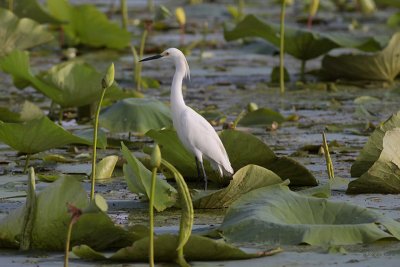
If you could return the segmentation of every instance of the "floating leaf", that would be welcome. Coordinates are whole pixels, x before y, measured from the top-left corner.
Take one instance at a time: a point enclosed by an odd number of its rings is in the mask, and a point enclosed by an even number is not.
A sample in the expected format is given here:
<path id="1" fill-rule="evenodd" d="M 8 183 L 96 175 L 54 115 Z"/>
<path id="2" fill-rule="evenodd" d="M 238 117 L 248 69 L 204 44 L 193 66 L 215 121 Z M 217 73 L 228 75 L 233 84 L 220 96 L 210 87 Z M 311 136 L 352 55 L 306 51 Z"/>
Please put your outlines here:
<path id="1" fill-rule="evenodd" d="M 152 98 L 130 98 L 128 99 L 124 99 L 102 110 L 100 117 L 100 125 L 112 132 L 134 132 L 143 134 L 152 129 L 159 129 L 165 127 L 171 126 L 172 124 L 171 114 L 169 108 L 159 101 Z"/>
<path id="2" fill-rule="evenodd" d="M 191 235 L 193 226 L 194 218 L 194 211 L 191 197 L 189 191 L 189 189 L 182 175 L 178 172 L 174 166 L 162 159 L 162 164 L 172 172 L 178 187 L 180 203 L 179 203 L 182 210 L 182 215 L 180 221 L 179 234 L 177 248 L 178 257 L 177 258 L 177 262 L 181 265 L 187 264 L 184 255 L 183 250 L 185 246 Z"/>
<path id="3" fill-rule="evenodd" d="M 80 208 L 84 208 L 89 204 L 86 192 L 80 182 L 70 178 L 61 178 L 51 184 L 37 195 L 33 216 L 33 226 L 30 243 L 32 249 L 64 250 L 67 227 L 70 217 L 67 212 L 66 204 L 71 203 Z M 74 226 L 71 243 L 76 245 L 84 243 L 97 249 L 102 249 L 116 247 L 123 247 L 129 245 L 134 239 L 130 233 L 115 225 L 105 212 L 95 212 L 82 215 L 79 220 Z M 25 206 L 13 211 L 0 222 L 0 245 L 3 247 L 8 244 L 15 248 L 19 246 L 19 238 L 20 234 L 23 230 L 22 222 L 26 212 Z"/>
<path id="4" fill-rule="evenodd" d="M 392 82 L 400 72 L 400 32 L 393 35 L 387 47 L 382 51 L 372 55 L 371 54 L 361 55 L 355 55 L 325 56 L 322 61 L 322 67 L 325 73 L 334 78 L 342 78 L 356 80 L 369 80 L 388 81 Z"/>
<path id="5" fill-rule="evenodd" d="M 37 106 L 31 102 L 27 101 L 26 100 L 23 104 L 14 106 L 11 109 L 0 107 L 0 121 L 7 122 L 20 122 L 27 121 L 39 118 L 44 116 L 44 114 L 42 110 Z"/>
<path id="6" fill-rule="evenodd" d="M 213 208 L 225 208 L 227 207 L 241 196 L 252 190 L 263 187 L 282 182 L 281 178 L 271 171 L 259 166 L 255 165 L 247 165 L 239 170 L 233 175 L 233 179 L 227 187 L 205 195 L 202 191 L 200 194 L 194 196 L 193 200 L 195 209 L 196 208 L 208 209 Z"/>
<path id="7" fill-rule="evenodd" d="M 400 112 L 397 112 L 375 129 L 369 138 L 367 142 L 354 162 L 351 167 L 351 177 L 359 177 L 369 170 L 372 166 L 379 158 L 383 149 L 383 139 L 386 132 L 395 128 L 400 128 Z"/>
<path id="8" fill-rule="evenodd" d="M 118 160 L 118 156 L 113 155 L 103 158 L 97 165 L 96 180 L 100 179 L 106 179 L 111 178 L 113 172 Z"/>
<path id="9" fill-rule="evenodd" d="M 88 105 L 98 101 L 101 95 L 103 74 L 90 65 L 80 61 L 71 61 L 62 63 L 54 66 L 44 73 L 40 75 L 34 75 L 31 70 L 29 64 L 29 56 L 28 52 L 14 50 L 12 53 L 0 59 L 0 68 L 5 72 L 13 76 L 14 84 L 19 88 L 23 88 L 31 84 L 36 89 L 44 94 L 63 107 L 78 107 Z M 115 82 L 108 90 L 111 90 L 110 94 L 115 95 L 122 91 Z"/>
<path id="10" fill-rule="evenodd" d="M 60 20 L 68 22 L 62 26 L 69 42 L 73 45 L 82 44 L 93 47 L 104 47 L 116 49 L 123 49 L 129 45 L 131 36 L 129 32 L 121 27 L 117 24 L 108 20 L 108 18 L 93 5 L 78 5 L 74 6 L 69 4 L 68 1 L 62 0 L 54 0 L 46 2 L 51 14 Z"/>
<path id="11" fill-rule="evenodd" d="M 11 12 L 6 9 L 0 8 L 0 24 L 2 28 L 0 32 L 0 57 L 5 55 L 9 53 L 15 49 L 19 49 L 23 50 L 48 42 L 52 40 L 53 36 L 46 30 L 45 26 L 39 24 L 31 19 L 25 18 L 20 19 Z"/>
<path id="12" fill-rule="evenodd" d="M 151 172 L 138 160 L 136 158 L 122 142 L 122 153 L 127 163 L 123 166 L 124 176 L 130 190 L 135 193 L 144 195 L 148 200 L 150 196 L 151 184 Z M 165 209 L 174 205 L 176 201 L 177 196 L 177 192 L 175 188 L 168 184 L 165 180 L 157 179 L 155 187 L 155 193 L 154 206 L 157 211 L 161 211 Z"/>
<path id="13" fill-rule="evenodd" d="M 98 101 L 101 95 L 103 74 L 97 71 L 95 68 L 88 64 L 78 61 L 70 61 L 54 66 L 45 73 L 45 74 L 39 78 L 50 87 L 54 91 L 59 93 L 56 98 L 50 95 L 56 95 L 55 93 L 47 94 L 54 102 L 59 104 L 63 107 L 77 107 L 91 104 Z M 38 87 L 34 87 L 46 94 L 42 87 Z M 112 87 L 118 87 L 115 83 Z"/>
<path id="14" fill-rule="evenodd" d="M 187 244 L 184 249 L 185 258 L 192 261 L 212 261 L 235 260 L 255 258 L 270 255 L 266 252 L 250 253 L 245 252 L 242 250 L 220 240 L 214 240 L 209 238 L 196 235 L 192 235 L 189 239 Z M 135 242 L 132 246 L 121 249 L 109 257 L 108 257 L 101 253 L 94 250 L 86 245 L 81 245 L 73 248 L 74 254 L 83 259 L 96 260 L 126 261 L 133 262 L 146 262 L 148 259 L 148 251 L 149 241 L 148 236 Z M 155 260 L 158 262 L 174 262 L 176 259 L 176 245 L 178 241 L 178 236 L 170 234 L 156 235 L 154 242 Z"/>
<path id="15" fill-rule="evenodd" d="M 243 167 L 249 164 L 253 164 L 261 166 L 272 171 L 284 180 L 285 179 L 289 179 L 292 186 L 314 186 L 318 184 L 315 178 L 304 166 L 292 159 L 287 157 L 277 157 L 273 151 L 268 146 L 255 136 L 244 132 L 232 130 L 225 130 L 220 135 L 221 140 L 226 148 L 231 164 L 234 170 L 238 170 Z"/>
<path id="16" fill-rule="evenodd" d="M 245 126 L 270 125 L 274 122 L 281 123 L 286 120 L 285 119 L 280 113 L 266 108 L 259 108 L 259 109 L 247 113 L 238 123 L 238 125 Z"/>
<path id="17" fill-rule="evenodd" d="M 0 122 L 0 140 L 16 150 L 23 153 L 32 154 L 73 143 L 85 144 L 90 145 L 90 142 L 84 139 L 75 136 L 50 120 L 45 115 L 45 117 L 27 122 L 21 123 L 6 123 Z"/>
<path id="18" fill-rule="evenodd" d="M 163 158 L 177 168 L 177 170 L 188 180 L 197 177 L 197 170 L 194 156 L 184 148 L 178 137 L 176 132 L 174 130 L 165 129 L 161 130 L 150 130 L 145 135 L 151 138 L 157 142 L 160 148 L 161 152 Z M 208 178 L 212 179 L 212 177 L 208 177 Z"/>
<path id="19" fill-rule="evenodd" d="M 342 47 L 352 47 L 370 51 L 380 50 L 382 45 L 380 40 L 375 38 L 361 37 L 339 34 L 325 34 L 313 31 L 305 30 L 297 28 L 285 27 L 285 52 L 293 56 L 298 59 L 305 61 L 318 57 L 326 53 L 335 48 Z M 265 23 L 253 15 L 247 15 L 232 31 L 224 30 L 224 36 L 227 41 L 235 40 L 247 37 L 260 37 L 273 44 L 274 46 L 279 47 L 280 43 L 279 30 L 279 25 L 276 25 Z"/>
<path id="20" fill-rule="evenodd" d="M 13 11 L 18 17 L 25 18 L 29 18 L 39 23 L 44 24 L 48 23 L 51 24 L 58 24 L 62 23 L 62 22 L 51 15 L 36 1 L 38 0 L 19 0 L 13 2 Z M 10 1 L 3 1 L 2 6 L 4 8 L 8 8 L 8 2 Z"/>
<path id="21" fill-rule="evenodd" d="M 234 170 L 238 170 L 243 167 L 250 164 L 258 165 L 268 169 L 274 172 L 283 179 L 290 179 L 291 185 L 298 186 L 303 186 L 307 185 L 312 186 L 318 185 L 316 179 L 304 166 L 292 159 L 287 157 L 277 157 L 273 151 L 263 142 L 253 135 L 239 131 L 233 130 L 226 130 L 220 133 L 221 140 L 226 150 L 232 166 Z M 179 140 L 175 131 L 169 130 L 152 130 L 145 134 L 150 137 L 159 144 L 163 158 L 175 166 L 184 177 L 190 179 L 198 176 L 194 156 L 185 149 Z M 222 181 L 216 173 L 212 171 L 208 164 L 205 167 L 209 179 L 215 182 L 224 184 L 230 182 L 227 178 Z"/>
<path id="22" fill-rule="evenodd" d="M 351 182 L 350 183 L 346 192 L 351 194 L 366 193 L 385 193 L 396 194 L 400 193 L 400 128 L 394 128 L 394 129 L 386 131 L 382 143 L 382 150 L 378 159 L 361 177 Z"/>
<path id="23" fill-rule="evenodd" d="M 321 198 L 309 197 L 293 192 L 285 185 L 280 184 L 254 190 L 248 193 L 232 204 L 228 211 L 220 228 L 227 240 L 234 242 L 254 242 L 266 244 L 273 244 L 296 245 L 304 243 L 312 245 L 344 245 L 368 243 L 387 238 L 400 239 L 400 223 L 390 218 L 385 217 L 378 212 L 369 209 L 344 202 L 330 201 Z"/>

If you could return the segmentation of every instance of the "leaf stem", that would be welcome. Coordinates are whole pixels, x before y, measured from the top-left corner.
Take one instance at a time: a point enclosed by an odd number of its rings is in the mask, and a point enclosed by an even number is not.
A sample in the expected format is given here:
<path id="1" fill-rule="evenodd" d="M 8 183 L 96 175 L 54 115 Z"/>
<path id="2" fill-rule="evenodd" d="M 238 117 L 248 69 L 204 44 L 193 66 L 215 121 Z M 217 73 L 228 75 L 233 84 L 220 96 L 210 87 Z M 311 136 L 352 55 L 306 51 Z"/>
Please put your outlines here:
<path id="1" fill-rule="evenodd" d="M 72 232 L 72 228 L 74 223 L 74 219 L 72 216 L 68 226 L 67 236 L 65 246 L 64 264 L 64 267 L 68 267 L 69 256 L 70 242 Z"/>
<path id="2" fill-rule="evenodd" d="M 23 173 L 26 173 L 27 171 L 31 156 L 31 154 L 27 154 L 24 168 Z"/>
<path id="3" fill-rule="evenodd" d="M 285 12 L 286 0 L 280 0 L 282 1 L 280 19 L 280 90 L 281 94 L 284 94 L 285 90 L 284 77 L 284 45 L 285 27 L 284 22 L 285 24 Z"/>
<path id="4" fill-rule="evenodd" d="M 306 64 L 306 60 L 302 60 L 301 62 L 300 77 L 301 81 L 303 81 L 304 83 L 305 79 L 305 72 Z"/>
<path id="5" fill-rule="evenodd" d="M 149 211 L 150 223 L 150 228 L 149 247 L 149 266 L 154 267 L 154 204 L 156 177 L 157 171 L 157 167 L 153 167 L 152 172 L 151 188 L 150 195 Z"/>
<path id="6" fill-rule="evenodd" d="M 329 179 L 331 180 L 334 179 L 334 169 L 332 161 L 330 155 L 329 149 L 326 138 L 324 131 L 322 134 L 323 142 L 323 146 L 324 154 L 326 162 L 327 170 Z"/>
<path id="7" fill-rule="evenodd" d="M 127 1 L 125 0 L 120 0 L 120 7 L 122 15 L 122 24 L 124 29 L 127 29 L 128 25 L 128 14 Z"/>
<path id="8" fill-rule="evenodd" d="M 93 137 L 93 147 L 92 166 L 91 189 L 90 198 L 92 201 L 94 198 L 95 187 L 96 173 L 96 167 L 97 149 L 98 129 L 99 114 L 100 112 L 105 93 L 107 88 L 103 88 L 100 100 L 98 104 L 95 116 L 95 121 Z"/>

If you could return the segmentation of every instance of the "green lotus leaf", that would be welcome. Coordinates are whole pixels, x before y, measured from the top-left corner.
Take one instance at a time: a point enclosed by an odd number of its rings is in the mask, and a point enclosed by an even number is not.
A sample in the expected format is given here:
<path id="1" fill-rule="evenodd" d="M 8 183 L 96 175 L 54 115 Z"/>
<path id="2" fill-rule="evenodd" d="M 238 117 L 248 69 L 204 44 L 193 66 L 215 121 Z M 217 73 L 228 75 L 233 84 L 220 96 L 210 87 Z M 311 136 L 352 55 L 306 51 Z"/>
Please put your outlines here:
<path id="1" fill-rule="evenodd" d="M 314 176 L 302 165 L 296 161 L 288 157 L 277 157 L 273 151 L 263 142 L 255 136 L 251 134 L 239 131 L 231 130 L 225 130 L 219 135 L 226 149 L 232 166 L 234 170 L 238 170 L 243 167 L 249 164 L 253 164 L 261 166 L 272 171 L 284 180 L 289 179 L 292 186 L 314 186 L 318 184 Z"/>
<path id="2" fill-rule="evenodd" d="M 386 132 L 395 128 L 400 128 L 400 112 L 395 113 L 391 117 L 376 128 L 369 138 L 367 142 L 354 162 L 351 167 L 351 177 L 359 177 L 369 170 L 372 166 L 379 158 L 383 149 L 383 139 Z"/>
<path id="3" fill-rule="evenodd" d="M 176 131 L 168 129 L 161 130 L 151 130 L 146 133 L 146 136 L 150 137 L 159 145 L 161 152 L 162 158 L 170 163 L 177 168 L 177 169 L 182 175 L 186 180 L 196 180 L 198 175 L 194 156 L 183 146 L 178 137 Z M 208 175 L 211 171 L 209 165 L 205 164 L 205 168 L 207 173 L 208 178 L 214 181 L 214 175 Z"/>
<path id="4" fill-rule="evenodd" d="M 108 179 L 112 177 L 113 172 L 118 160 L 118 156 L 112 155 L 111 155 L 104 158 L 97 164 L 96 179 L 97 180 Z"/>
<path id="5" fill-rule="evenodd" d="M 100 98 L 102 89 L 101 84 L 103 75 L 90 65 L 80 61 L 71 61 L 55 65 L 46 72 L 39 75 L 34 75 L 31 70 L 29 64 L 29 53 L 24 51 L 15 50 L 8 55 L 0 59 L 0 67 L 3 71 L 12 75 L 15 85 L 19 88 L 23 88 L 30 85 L 50 98 L 64 108 L 69 107 L 78 107 L 96 103 Z M 111 98 L 117 99 L 126 95 L 121 95 L 122 91 L 115 82 L 111 87 L 107 89 Z"/>
<path id="6" fill-rule="evenodd" d="M 91 143 L 88 141 L 72 134 L 60 126 L 51 121 L 48 117 L 44 116 L 45 117 L 22 123 L 8 123 L 0 122 L 0 140 L 19 152 L 30 154 L 38 153 L 39 152 L 73 143 L 84 144 L 90 145 Z"/>
<path id="7" fill-rule="evenodd" d="M 351 194 L 366 193 L 385 193 L 396 194 L 400 193 L 400 128 L 395 128 L 385 132 L 382 143 L 382 150 L 378 158 L 368 170 L 359 178 L 351 182 L 350 183 L 346 192 Z"/>
<path id="8" fill-rule="evenodd" d="M 293 56 L 298 59 L 305 61 L 318 57 L 326 53 L 335 48 L 342 47 L 352 47 L 370 51 L 380 50 L 383 42 L 379 39 L 371 37 L 356 37 L 348 35 L 328 34 L 285 26 L 285 52 Z M 234 29 L 230 31 L 226 29 L 224 31 L 224 36 L 227 41 L 235 40 L 248 37 L 259 37 L 271 43 L 275 46 L 279 48 L 280 44 L 279 29 L 280 29 L 279 25 L 268 24 L 262 21 L 253 15 L 247 15 L 242 21 L 238 23 Z"/>
<path id="9" fill-rule="evenodd" d="M 66 21 L 67 23 L 62 26 L 67 38 L 67 40 L 71 45 L 82 44 L 93 47 L 105 47 L 115 49 L 123 49 L 129 45 L 131 37 L 129 32 L 121 27 L 117 24 L 108 20 L 108 18 L 93 5 L 78 5 L 74 6 L 63 0 L 52 0 L 47 2 L 47 6 L 51 14 L 61 21 Z"/>
<path id="10" fill-rule="evenodd" d="M 32 220 L 33 225 L 30 236 L 31 249 L 64 250 L 66 234 L 69 221 L 71 216 L 68 214 L 66 204 L 70 203 L 80 208 L 85 208 L 89 203 L 86 192 L 80 182 L 74 179 L 62 177 L 47 187 L 37 195 L 35 203 L 32 203 L 34 211 L 29 220 Z M 71 243 L 76 245 L 84 243 L 97 249 L 113 248 L 126 246 L 132 243 L 134 239 L 130 233 L 115 225 L 106 213 L 100 211 L 83 214 L 74 226 L 71 239 Z M 15 248 L 20 246 L 20 234 L 24 231 L 22 223 L 26 214 L 26 205 L 13 211 L 6 217 L 0 221 L 0 245 L 3 247 L 8 244 Z"/>
<path id="11" fill-rule="evenodd" d="M 86 143 L 84 144 L 92 145 L 93 143 L 93 135 L 94 129 L 92 128 L 88 128 L 86 129 L 82 129 L 76 130 L 72 133 L 76 136 L 84 140 L 86 140 Z M 97 147 L 102 148 L 104 148 L 103 149 L 107 147 L 107 142 L 108 142 L 106 134 L 102 129 L 98 129 L 97 143 Z"/>
<path id="12" fill-rule="evenodd" d="M 124 175 L 126 181 L 130 190 L 135 193 L 142 195 L 148 200 L 150 196 L 151 184 L 151 173 L 129 150 L 122 142 L 121 147 L 123 156 L 127 162 L 123 167 Z M 170 185 L 164 180 L 160 179 L 156 179 L 155 191 L 154 206 L 157 211 L 161 211 L 173 206 L 176 202 L 178 193 L 175 188 Z"/>
<path id="13" fill-rule="evenodd" d="M 252 190 L 263 187 L 282 182 L 281 178 L 271 171 L 262 167 L 255 165 L 248 165 L 235 172 L 231 181 L 227 187 L 210 193 L 208 191 L 204 196 L 204 191 L 200 192 L 193 197 L 193 204 L 195 208 L 209 209 L 214 208 L 225 208 L 227 207 L 241 196 Z"/>
<path id="14" fill-rule="evenodd" d="M 232 204 L 228 210 L 223 222 L 220 227 L 225 238 L 230 242 L 255 242 L 259 244 L 271 244 L 294 245 L 302 244 L 319 245 L 344 245 L 368 243 L 383 239 L 400 239 L 400 223 L 375 211 L 345 202 L 330 201 L 326 199 L 311 197 L 293 192 L 285 185 L 279 184 L 254 190 L 246 194 Z"/>
<path id="15" fill-rule="evenodd" d="M 49 95 L 50 98 L 55 102 L 59 104 L 63 107 L 77 107 L 91 104 L 97 102 L 100 98 L 102 90 L 101 82 L 104 74 L 98 72 L 95 68 L 88 64 L 77 61 L 68 62 L 62 63 L 53 67 L 44 74 L 40 79 L 54 90 L 59 92 L 59 97 L 53 98 Z M 112 87 L 116 87 L 115 83 Z M 41 91 L 41 88 L 36 88 Z"/>
<path id="16" fill-rule="evenodd" d="M 322 62 L 322 66 L 324 73 L 333 78 L 342 78 L 354 80 L 369 80 L 388 81 L 392 82 L 400 72 L 400 61 L 398 58 L 400 51 L 400 32 L 396 32 L 392 37 L 387 47 L 382 51 L 375 54 L 356 55 L 350 54 L 351 55 L 330 56 L 328 55 L 323 58 Z"/>
<path id="17" fill-rule="evenodd" d="M 250 164 L 261 166 L 274 172 L 283 179 L 290 179 L 291 185 L 298 186 L 314 186 L 318 184 L 315 178 L 304 166 L 292 159 L 287 157 L 277 157 L 273 151 L 264 143 L 252 134 L 234 130 L 226 130 L 220 133 L 221 140 L 225 147 L 232 166 L 234 170 L 238 170 L 243 167 Z M 150 137 L 159 144 L 163 158 L 175 166 L 182 175 L 187 179 L 197 179 L 197 170 L 194 156 L 185 149 L 179 140 L 175 131 L 171 130 L 151 130 L 145 134 Z M 223 181 L 215 171 L 214 173 L 208 163 L 205 167 L 209 179 L 219 184 L 226 184 L 230 182 L 227 176 Z"/>
<path id="18" fill-rule="evenodd" d="M 26 101 L 20 105 L 14 106 L 11 110 L 7 108 L 1 107 L 0 108 L 0 121 L 7 122 L 19 122 L 28 121 L 42 117 L 44 114 L 42 110 L 37 106 L 31 102 L 27 101 Z"/>
<path id="19" fill-rule="evenodd" d="M 112 132 L 133 132 L 143 134 L 152 129 L 159 129 L 165 127 L 171 126 L 172 124 L 171 114 L 169 108 L 159 101 L 152 98 L 130 98 L 121 100 L 110 106 L 102 110 L 99 121 L 100 125 Z"/>
<path id="20" fill-rule="evenodd" d="M 51 15 L 45 9 L 45 8 L 38 3 L 37 0 L 19 0 L 13 2 L 13 11 L 18 17 L 25 18 L 29 18 L 39 23 L 44 24 L 48 23 L 51 24 L 58 24 L 62 23 L 62 22 Z M 8 1 L 2 1 L 0 4 L 3 8 L 8 8 Z"/>
<path id="21" fill-rule="evenodd" d="M 19 49 L 23 50 L 51 41 L 53 38 L 52 34 L 46 30 L 45 26 L 41 25 L 34 21 L 28 18 L 24 18 L 20 19 L 7 9 L 0 8 L 0 24 L 2 28 L 0 32 L 0 57 L 5 55 L 9 53 L 15 49 Z"/>
<path id="22" fill-rule="evenodd" d="M 237 260 L 255 258 L 265 256 L 266 254 L 262 252 L 252 253 L 248 253 L 242 250 L 224 242 L 221 240 L 214 240 L 209 238 L 196 235 L 191 235 L 187 243 L 184 248 L 184 254 L 186 259 L 192 261 L 212 261 Z M 101 260 L 139 262 L 144 262 L 148 261 L 148 254 L 149 238 L 145 237 L 133 243 L 132 246 L 121 249 L 109 257 L 101 253 L 94 250 L 90 247 L 86 245 L 74 246 L 72 252 L 80 258 L 91 260 Z M 160 262 L 175 262 L 177 256 L 176 245 L 178 242 L 178 236 L 170 234 L 163 234 L 161 235 L 156 235 L 154 241 L 155 261 Z"/>
<path id="23" fill-rule="evenodd" d="M 247 113 L 243 118 L 239 120 L 238 125 L 245 126 L 270 125 L 274 122 L 281 123 L 285 121 L 285 118 L 278 112 L 265 108 L 259 108 L 259 109 Z"/>

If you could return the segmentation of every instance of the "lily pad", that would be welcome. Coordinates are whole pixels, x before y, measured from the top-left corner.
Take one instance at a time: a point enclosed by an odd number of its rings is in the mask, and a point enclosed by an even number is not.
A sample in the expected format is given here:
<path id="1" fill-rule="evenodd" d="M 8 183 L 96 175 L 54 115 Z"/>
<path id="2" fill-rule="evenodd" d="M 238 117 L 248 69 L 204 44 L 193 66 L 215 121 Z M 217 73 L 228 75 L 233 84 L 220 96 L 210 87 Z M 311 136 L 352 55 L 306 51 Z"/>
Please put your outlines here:
<path id="1" fill-rule="evenodd" d="M 130 42 L 131 36 L 129 32 L 110 20 L 100 11 L 93 5 L 77 5 L 75 6 L 68 3 L 68 1 L 62 0 L 53 0 L 51 1 L 47 1 L 47 6 L 51 14 L 60 20 L 68 22 L 64 25 L 62 27 L 71 46 L 72 45 L 82 44 L 93 47 L 105 47 L 115 49 L 122 49 L 128 46 Z"/>
<path id="2" fill-rule="evenodd" d="M 385 193 L 396 194 L 400 193 L 400 128 L 393 128 L 395 129 L 386 131 L 382 143 L 383 148 L 377 161 L 359 178 L 351 182 L 350 183 L 346 192 L 350 194 L 367 193 Z"/>
<path id="3" fill-rule="evenodd" d="M 351 167 L 351 177 L 359 177 L 369 170 L 372 166 L 379 158 L 383 149 L 383 139 L 386 132 L 395 128 L 400 128 L 400 112 L 397 112 L 375 129 L 369 138 L 367 142 L 354 162 Z"/>
<path id="4" fill-rule="evenodd" d="M 150 195 L 151 185 L 151 173 L 129 150 L 122 142 L 122 153 L 127 163 L 123 165 L 124 176 L 130 190 L 135 193 L 145 196 L 146 199 L 149 199 Z M 154 206 L 157 211 L 162 211 L 169 207 L 173 206 L 176 202 L 177 196 L 178 194 L 175 188 L 170 185 L 164 180 L 156 179 L 155 191 Z"/>
<path id="5" fill-rule="evenodd" d="M 118 160 L 118 156 L 112 155 L 111 155 L 102 159 L 97 165 L 96 180 L 108 179 L 111 178 L 113 172 Z"/>
<path id="6" fill-rule="evenodd" d="M 19 152 L 29 154 L 33 154 L 53 148 L 64 146 L 64 145 L 74 143 L 91 145 L 90 142 L 82 138 L 76 136 L 72 134 L 53 122 L 45 116 L 39 119 L 34 120 L 22 123 L 6 123 L 0 122 L 0 140 Z"/>
<path id="7" fill-rule="evenodd" d="M 50 15 L 47 10 L 36 1 L 38 0 L 19 0 L 13 2 L 13 11 L 18 17 L 25 18 L 29 18 L 39 23 L 44 24 L 48 23 L 51 24 L 60 24 L 63 22 Z M 8 8 L 8 1 L 2 1 L 1 6 L 4 8 Z"/>
<path id="8" fill-rule="evenodd" d="M 171 126 L 172 124 L 171 114 L 169 108 L 159 101 L 152 98 L 130 98 L 128 99 L 124 99 L 102 110 L 99 121 L 100 125 L 112 132 L 133 132 L 143 134 L 152 129 L 159 129 L 165 127 Z"/>
<path id="9" fill-rule="evenodd" d="M 146 133 L 146 135 L 156 141 L 160 148 L 162 157 L 174 166 L 175 166 L 185 179 L 189 180 L 197 177 L 197 170 L 194 156 L 183 146 L 178 137 L 176 131 L 168 129 L 161 130 L 151 130 Z M 206 164 L 205 168 L 208 174 L 209 169 Z M 213 177 L 207 177 L 211 179 Z"/>
<path id="10" fill-rule="evenodd" d="M 3 30 L 0 33 L 0 57 L 5 55 L 9 53 L 15 49 L 19 49 L 23 50 L 49 42 L 53 39 L 53 35 L 47 31 L 45 26 L 41 25 L 34 21 L 28 18 L 24 18 L 20 19 L 7 9 L 0 8 L 0 24 Z"/>
<path id="11" fill-rule="evenodd" d="M 285 52 L 293 56 L 298 59 L 305 61 L 318 57 L 326 53 L 335 48 L 342 47 L 352 47 L 370 51 L 380 50 L 382 43 L 380 40 L 373 37 L 356 37 L 348 35 L 328 34 L 285 26 Z M 234 29 L 230 31 L 226 29 L 224 31 L 224 36 L 227 41 L 235 40 L 247 37 L 260 37 L 278 47 L 280 46 L 279 25 L 269 24 L 262 21 L 253 15 L 247 15 L 242 21 L 238 23 Z"/>
<path id="12" fill-rule="evenodd" d="M 282 180 L 289 179 L 292 186 L 314 186 L 318 184 L 314 176 L 310 172 L 309 170 L 299 163 L 291 158 L 287 157 L 277 157 L 273 151 L 263 142 L 255 136 L 251 134 L 234 130 L 225 130 L 220 135 L 221 140 L 226 148 L 231 164 L 234 170 L 238 170 L 243 167 L 249 164 L 253 164 L 261 166 L 272 171 L 282 178 Z"/>
<path id="13" fill-rule="evenodd" d="M 215 208 L 225 208 L 227 207 L 241 196 L 252 190 L 266 186 L 283 182 L 281 178 L 271 171 L 256 165 L 247 165 L 239 170 L 233 175 L 233 179 L 227 187 L 211 193 L 206 192 L 206 196 L 203 192 L 198 192 L 193 199 L 194 208 L 210 209 Z"/>
<path id="14" fill-rule="evenodd" d="M 355 55 L 325 56 L 322 61 L 322 67 L 325 73 L 334 78 L 342 78 L 354 80 L 369 80 L 388 81 L 392 82 L 400 72 L 400 32 L 393 35 L 387 47 L 382 51 L 375 54 Z"/>
<path id="15" fill-rule="evenodd" d="M 260 257 L 268 255 L 268 253 L 261 252 L 255 253 L 247 253 L 242 250 L 220 240 L 214 240 L 209 238 L 196 235 L 191 235 L 184 249 L 184 254 L 186 259 L 192 261 L 214 261 L 247 259 Z M 148 254 L 149 238 L 146 237 L 135 242 L 132 246 L 121 249 L 109 257 L 101 253 L 94 250 L 86 245 L 77 246 L 72 249 L 73 253 L 82 259 L 95 260 L 128 261 L 131 262 L 144 262 L 148 261 Z M 154 241 L 155 260 L 158 262 L 175 262 L 177 256 L 176 249 L 176 245 L 178 242 L 178 236 L 170 234 L 165 234 L 161 235 L 156 235 Z"/>
<path id="16" fill-rule="evenodd" d="M 20 105 L 18 105 L 14 106 L 10 109 L 4 107 L 0 107 L 0 121 L 7 122 L 20 122 L 27 121 L 39 118 L 44 116 L 44 114 L 42 110 L 37 106 L 33 103 L 29 101 L 26 101 Z"/>
<path id="17" fill-rule="evenodd" d="M 238 123 L 238 125 L 245 126 L 270 125 L 274 122 L 281 123 L 286 120 L 285 119 L 280 113 L 266 108 L 259 108 L 259 109 L 247 113 Z"/>
<path id="18" fill-rule="evenodd" d="M 73 179 L 63 177 L 52 183 L 37 195 L 36 199 L 36 203 L 32 204 L 34 211 L 29 220 L 32 220 L 32 226 L 30 238 L 31 249 L 64 250 L 67 228 L 70 216 L 67 212 L 66 204 L 71 203 L 80 208 L 85 208 L 88 204 L 87 194 L 80 182 Z M 97 249 L 102 249 L 116 247 L 123 247 L 129 245 L 134 239 L 130 233 L 115 225 L 106 213 L 100 211 L 81 215 L 79 220 L 74 226 L 72 235 L 71 244 L 80 244 L 84 243 Z M 12 244 L 11 247 L 18 248 L 20 244 L 20 235 L 24 230 L 22 222 L 26 214 L 26 205 L 13 211 L 0 222 L 0 243 L 1 247 Z"/>
<path id="19" fill-rule="evenodd" d="M 378 212 L 369 209 L 344 202 L 331 201 L 324 199 L 306 196 L 293 192 L 285 185 L 280 184 L 254 190 L 248 193 L 232 204 L 228 211 L 220 228 L 225 238 L 231 242 L 254 242 L 268 244 L 296 245 L 300 244 L 321 245 L 345 245 L 367 243 L 390 238 L 400 240 L 400 223 L 390 218 L 385 217 Z"/>
<path id="20" fill-rule="evenodd" d="M 14 50 L 12 53 L 0 59 L 0 67 L 3 71 L 12 75 L 14 83 L 17 87 L 22 89 L 30 85 L 63 107 L 78 107 L 88 105 L 98 101 L 102 92 L 101 82 L 104 75 L 98 72 L 95 68 L 90 65 L 80 61 L 70 61 L 56 65 L 40 75 L 34 75 L 29 64 L 29 54 L 25 51 Z M 115 82 L 107 91 L 111 92 L 112 97 L 122 91 Z"/>
<path id="21" fill-rule="evenodd" d="M 220 133 L 221 140 L 225 147 L 232 166 L 235 171 L 247 165 L 252 164 L 264 167 L 272 171 L 283 179 L 289 179 L 292 186 L 314 186 L 318 184 L 315 178 L 304 166 L 292 159 L 287 157 L 277 157 L 273 151 L 264 143 L 252 134 L 234 130 L 226 130 Z M 189 153 L 183 146 L 179 140 L 175 131 L 171 130 L 151 130 L 146 135 L 150 137 L 159 144 L 163 158 L 175 166 L 184 177 L 190 179 L 198 176 L 194 156 Z M 205 167 L 209 179 L 215 182 L 225 184 L 229 182 L 228 178 L 222 181 L 216 173 L 215 174 L 207 164 Z"/>

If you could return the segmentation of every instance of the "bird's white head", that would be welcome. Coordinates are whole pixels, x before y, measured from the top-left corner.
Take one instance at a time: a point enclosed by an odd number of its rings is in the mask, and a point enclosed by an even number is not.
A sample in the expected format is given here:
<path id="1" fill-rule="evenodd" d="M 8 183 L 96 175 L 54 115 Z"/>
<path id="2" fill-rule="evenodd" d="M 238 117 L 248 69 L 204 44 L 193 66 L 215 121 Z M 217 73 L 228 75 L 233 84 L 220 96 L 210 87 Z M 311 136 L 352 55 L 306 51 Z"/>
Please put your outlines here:
<path id="1" fill-rule="evenodd" d="M 189 66 L 186 59 L 184 55 L 179 49 L 175 48 L 168 48 L 160 54 L 140 60 L 140 62 L 152 60 L 161 58 L 164 59 L 172 59 L 176 67 L 177 72 L 179 72 L 183 73 L 185 77 L 190 79 L 190 71 Z"/>

